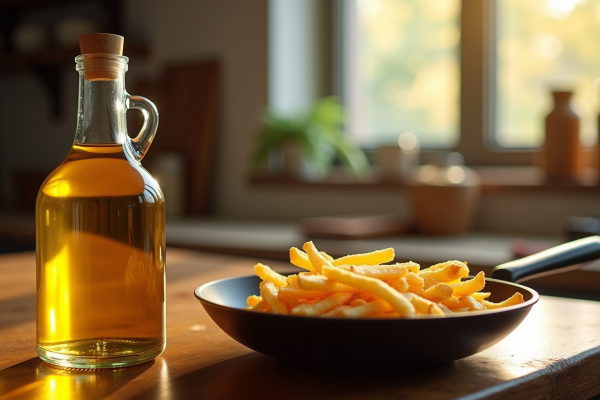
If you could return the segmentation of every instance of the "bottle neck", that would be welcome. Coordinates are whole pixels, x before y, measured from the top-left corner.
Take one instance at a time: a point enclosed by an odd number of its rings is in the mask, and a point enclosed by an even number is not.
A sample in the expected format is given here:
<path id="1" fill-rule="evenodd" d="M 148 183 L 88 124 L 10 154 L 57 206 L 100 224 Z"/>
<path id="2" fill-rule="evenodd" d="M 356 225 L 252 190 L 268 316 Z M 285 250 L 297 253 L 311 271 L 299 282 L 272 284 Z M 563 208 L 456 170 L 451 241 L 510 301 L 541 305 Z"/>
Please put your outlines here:
<path id="1" fill-rule="evenodd" d="M 128 57 L 112 54 L 99 53 L 97 54 L 85 54 L 75 57 L 76 69 L 80 73 L 79 86 L 79 100 L 76 135 L 74 141 L 74 145 L 108 146 L 121 145 L 129 156 L 138 163 L 142 160 L 151 144 L 158 127 L 159 116 L 155 106 L 152 102 L 141 96 L 129 95 L 125 90 L 125 83 L 124 76 L 127 69 Z M 127 134 L 126 113 L 127 109 L 137 109 L 143 112 L 144 122 L 140 131 L 135 138 L 131 139 Z"/>
<path id="2" fill-rule="evenodd" d="M 570 104 L 570 100 L 572 96 L 572 92 L 553 92 L 552 94 L 554 101 L 555 106 L 571 105 Z"/>
<path id="3" fill-rule="evenodd" d="M 115 74 L 116 79 L 104 80 L 87 80 L 84 71 L 79 70 L 79 98 L 76 133 L 74 143 L 80 145 L 105 145 L 124 144 L 126 140 L 127 130 L 126 122 L 127 100 L 125 89 L 125 74 L 123 70 Z"/>

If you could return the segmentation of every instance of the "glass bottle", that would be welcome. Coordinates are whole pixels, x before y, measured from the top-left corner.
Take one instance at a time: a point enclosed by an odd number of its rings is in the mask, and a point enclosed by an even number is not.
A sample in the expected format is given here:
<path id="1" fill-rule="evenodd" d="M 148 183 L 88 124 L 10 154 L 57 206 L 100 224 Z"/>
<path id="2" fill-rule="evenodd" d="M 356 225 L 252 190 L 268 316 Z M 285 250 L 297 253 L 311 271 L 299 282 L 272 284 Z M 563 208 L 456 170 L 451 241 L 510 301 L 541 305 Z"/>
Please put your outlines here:
<path id="1" fill-rule="evenodd" d="M 124 76 L 127 69 L 128 58 L 106 49 L 106 43 L 118 37 L 105 34 L 89 34 L 105 44 L 98 49 L 84 52 L 75 59 L 79 76 L 79 101 L 76 132 L 72 148 L 64 161 L 46 179 L 39 191 L 36 206 L 37 262 L 36 318 L 37 326 L 37 352 L 44 361 L 65 367 L 80 368 L 110 368 L 140 363 L 157 357 L 165 348 L 165 238 L 164 229 L 165 201 L 159 185 L 140 163 L 152 141 L 158 125 L 158 114 L 153 103 L 142 97 L 129 95 L 125 90 Z M 131 139 L 127 134 L 126 111 L 133 108 L 141 110 L 146 120 L 137 138 Z"/>

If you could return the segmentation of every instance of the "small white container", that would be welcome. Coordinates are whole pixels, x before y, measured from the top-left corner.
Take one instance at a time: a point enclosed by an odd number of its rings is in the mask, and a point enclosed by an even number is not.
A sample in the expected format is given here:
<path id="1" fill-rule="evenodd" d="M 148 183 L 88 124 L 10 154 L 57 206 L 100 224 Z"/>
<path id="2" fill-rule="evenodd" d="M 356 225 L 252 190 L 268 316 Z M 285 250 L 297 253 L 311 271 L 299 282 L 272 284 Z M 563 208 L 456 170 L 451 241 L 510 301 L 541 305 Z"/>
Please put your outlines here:
<path id="1" fill-rule="evenodd" d="M 404 132 L 398 136 L 398 144 L 379 146 L 377 154 L 377 162 L 382 180 L 391 180 L 400 181 L 408 179 L 419 162 L 419 144 L 418 139 L 412 132 Z"/>

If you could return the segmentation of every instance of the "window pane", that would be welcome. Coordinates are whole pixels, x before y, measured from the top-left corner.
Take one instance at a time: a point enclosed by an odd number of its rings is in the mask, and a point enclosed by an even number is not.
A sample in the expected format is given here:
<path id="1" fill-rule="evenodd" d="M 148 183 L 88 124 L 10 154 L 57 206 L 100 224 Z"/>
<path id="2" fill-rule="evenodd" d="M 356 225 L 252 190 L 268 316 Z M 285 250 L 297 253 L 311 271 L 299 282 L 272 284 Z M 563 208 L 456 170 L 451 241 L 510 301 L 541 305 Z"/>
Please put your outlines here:
<path id="1" fill-rule="evenodd" d="M 581 119 L 581 135 L 583 143 L 592 144 L 596 141 L 594 115 L 597 111 L 597 93 L 594 89 L 595 84 L 599 89 L 600 77 L 600 51 L 596 38 L 600 37 L 600 3 L 596 1 L 574 0 L 497 0 L 497 26 L 496 139 L 499 145 L 506 147 L 528 147 L 541 145 L 544 137 L 544 118 L 552 106 L 550 93 L 553 88 L 574 91 L 573 105 Z"/>
<path id="2" fill-rule="evenodd" d="M 459 105 L 459 92 L 460 88 L 458 52 L 460 37 L 460 0 L 356 0 L 354 12 L 349 15 L 349 53 L 346 92 L 350 108 L 349 129 L 362 145 L 368 147 L 395 142 L 402 131 L 411 131 L 420 137 L 422 147 L 450 147 L 456 144 L 458 137 Z"/>

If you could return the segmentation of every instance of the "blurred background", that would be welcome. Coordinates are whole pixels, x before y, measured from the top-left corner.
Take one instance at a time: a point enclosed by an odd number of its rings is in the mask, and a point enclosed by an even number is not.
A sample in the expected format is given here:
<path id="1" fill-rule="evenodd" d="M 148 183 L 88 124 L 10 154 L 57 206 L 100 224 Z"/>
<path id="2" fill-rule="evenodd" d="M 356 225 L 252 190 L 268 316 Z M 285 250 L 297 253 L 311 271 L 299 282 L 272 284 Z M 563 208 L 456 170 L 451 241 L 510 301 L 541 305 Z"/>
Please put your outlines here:
<path id="1" fill-rule="evenodd" d="M 596 183 L 600 64 L 596 41 L 600 34 L 600 1 L 585 0 L 347 0 L 208 0 L 34 1 L 0 0 L 0 224 L 3 240 L 30 248 L 35 195 L 44 178 L 67 156 L 75 132 L 78 80 L 73 59 L 78 53 L 77 35 L 94 30 L 124 35 L 124 54 L 131 57 L 126 82 L 128 93 L 144 95 L 155 101 L 161 114 L 160 128 L 144 164 L 158 179 L 166 193 L 169 221 L 189 224 L 195 221 L 249 221 L 293 223 L 309 218 L 354 215 L 391 215 L 411 226 L 417 212 L 410 187 L 418 186 L 432 169 L 418 170 L 419 166 L 460 167 L 441 186 L 477 186 L 477 202 L 467 204 L 473 221 L 455 233 L 484 233 L 564 239 L 569 216 L 594 218 L 600 211 L 600 191 Z M 544 164 L 539 155 L 545 136 L 544 119 L 553 107 L 551 91 L 573 91 L 571 105 L 580 122 L 577 179 L 555 183 L 544 180 Z M 131 137 L 140 125 L 140 116 L 134 110 L 128 113 Z M 441 208 L 448 196 L 444 191 L 430 207 Z M 477 175 L 476 183 L 467 183 L 471 171 Z M 440 216 L 440 224 L 456 224 Z M 451 153 L 460 153 L 458 160 L 447 155 Z"/>

